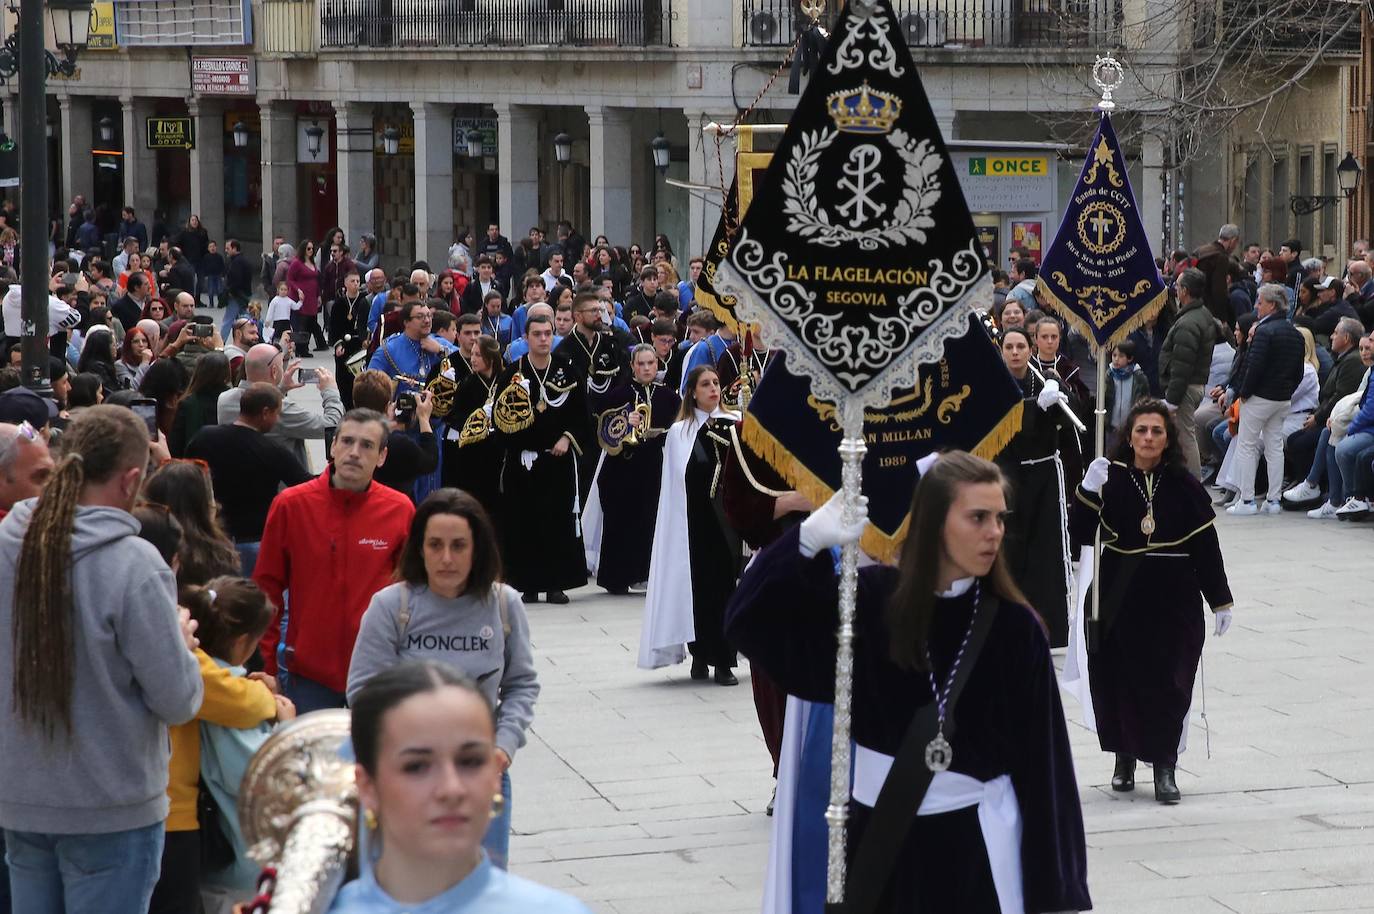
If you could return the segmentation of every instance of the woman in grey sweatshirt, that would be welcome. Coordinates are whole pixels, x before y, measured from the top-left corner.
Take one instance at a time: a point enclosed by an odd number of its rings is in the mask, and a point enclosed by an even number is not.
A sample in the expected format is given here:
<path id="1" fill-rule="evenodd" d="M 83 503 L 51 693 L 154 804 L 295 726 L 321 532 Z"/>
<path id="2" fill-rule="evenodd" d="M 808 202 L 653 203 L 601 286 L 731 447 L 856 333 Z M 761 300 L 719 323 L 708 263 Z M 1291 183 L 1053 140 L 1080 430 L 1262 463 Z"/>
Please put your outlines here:
<path id="1" fill-rule="evenodd" d="M 168 814 L 168 726 L 192 719 L 204 694 L 188 617 L 179 618 L 174 576 L 153 545 L 139 538 L 140 523 L 130 514 L 150 452 L 145 425 L 130 410 L 115 406 L 91 406 L 75 419 L 63 436 L 64 451 L 39 499 L 17 503 L 0 526 L 0 713 L 0 825 L 4 830 L 15 912 L 97 914 L 146 910 L 160 868 L 164 821 Z"/>
<path id="2" fill-rule="evenodd" d="M 350 700 L 371 677 L 405 659 L 431 659 L 450 665 L 472 678 L 496 711 L 496 748 L 506 769 L 525 740 L 539 690 L 532 654 L 526 613 L 518 591 L 500 582 L 500 554 L 491 522 L 480 504 L 465 492 L 447 487 L 430 494 L 417 509 L 398 567 L 399 582 L 377 591 L 362 618 L 349 669 L 346 691 Z M 503 775 L 503 812 L 493 821 L 484 844 L 495 865 L 506 867 L 511 803 L 509 773 Z"/>

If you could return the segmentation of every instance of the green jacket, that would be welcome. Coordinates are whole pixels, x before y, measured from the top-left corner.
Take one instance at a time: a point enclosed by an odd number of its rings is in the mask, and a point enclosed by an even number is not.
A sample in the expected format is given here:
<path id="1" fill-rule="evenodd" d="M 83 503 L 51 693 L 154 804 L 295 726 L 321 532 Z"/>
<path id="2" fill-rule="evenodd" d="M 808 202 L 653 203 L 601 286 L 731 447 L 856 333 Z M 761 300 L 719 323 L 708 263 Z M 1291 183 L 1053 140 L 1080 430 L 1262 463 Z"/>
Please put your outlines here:
<path id="1" fill-rule="evenodd" d="M 1359 355 L 1358 347 L 1352 347 L 1336 357 L 1334 364 L 1321 388 L 1318 406 L 1314 416 L 1317 428 L 1323 428 L 1337 402 L 1357 389 L 1364 375 L 1365 367 Z"/>
<path id="2" fill-rule="evenodd" d="M 1217 338 L 1215 319 L 1202 301 L 1197 299 L 1178 314 L 1163 343 L 1159 363 L 1159 377 L 1165 401 L 1176 406 L 1181 404 L 1188 386 L 1204 385 L 1208 378 L 1213 348 Z"/>

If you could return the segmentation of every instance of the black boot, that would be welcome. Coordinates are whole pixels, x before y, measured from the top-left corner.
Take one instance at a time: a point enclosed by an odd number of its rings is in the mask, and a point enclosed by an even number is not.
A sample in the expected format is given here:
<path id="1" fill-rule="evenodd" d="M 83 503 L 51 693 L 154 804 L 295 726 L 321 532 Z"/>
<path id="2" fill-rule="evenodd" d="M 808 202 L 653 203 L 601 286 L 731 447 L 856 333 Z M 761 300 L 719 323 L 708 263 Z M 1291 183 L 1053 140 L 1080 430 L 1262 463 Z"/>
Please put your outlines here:
<path id="1" fill-rule="evenodd" d="M 707 680 L 710 676 L 709 665 L 703 660 L 694 656 L 691 667 L 691 679 L 699 681 Z"/>
<path id="2" fill-rule="evenodd" d="M 1133 791 L 1135 784 L 1136 759 L 1128 755 L 1117 753 L 1115 757 L 1115 766 L 1111 784 L 1113 790 L 1120 792 Z"/>
<path id="3" fill-rule="evenodd" d="M 547 592 L 547 603 L 558 605 L 568 604 L 570 600 L 566 593 L 560 590 L 556 590 Z"/>
<path id="4" fill-rule="evenodd" d="M 524 592 L 522 595 L 522 602 L 527 605 L 540 603 L 539 592 L 532 592 Z"/>
<path id="5" fill-rule="evenodd" d="M 1164 766 L 1156 765 L 1153 770 L 1154 774 L 1155 797 L 1158 802 L 1169 804 L 1177 803 L 1180 799 L 1180 793 L 1175 780 L 1175 769 L 1171 766 Z"/>
<path id="6" fill-rule="evenodd" d="M 714 677 L 715 682 L 719 685 L 724 686 L 736 686 L 739 682 L 729 667 L 717 666 Z"/>

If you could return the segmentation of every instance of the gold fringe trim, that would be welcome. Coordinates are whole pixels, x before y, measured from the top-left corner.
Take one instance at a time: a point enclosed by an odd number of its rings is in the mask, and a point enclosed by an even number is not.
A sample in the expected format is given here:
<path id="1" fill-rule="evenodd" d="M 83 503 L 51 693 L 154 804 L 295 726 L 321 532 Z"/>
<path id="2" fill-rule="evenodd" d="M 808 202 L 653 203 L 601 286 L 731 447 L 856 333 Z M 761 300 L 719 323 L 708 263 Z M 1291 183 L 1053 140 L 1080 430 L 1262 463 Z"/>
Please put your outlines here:
<path id="1" fill-rule="evenodd" d="M 813 505 L 820 506 L 832 496 L 835 491 L 803 464 L 754 417 L 743 423 L 739 433 L 748 447 L 774 468 L 794 489 L 808 498 Z M 859 543 L 863 551 L 879 562 L 892 563 L 896 561 L 909 530 L 910 516 L 908 511 L 897 531 L 890 536 L 870 522 L 866 527 Z M 973 450 L 976 455 L 991 460 L 1007 446 L 1022 427 L 1024 402 L 1019 400 Z"/>
<path id="2" fill-rule="evenodd" d="M 727 308 L 714 294 L 706 292 L 698 288 L 695 299 L 697 305 L 703 305 L 720 321 L 740 339 L 744 338 L 746 330 L 752 330 L 757 337 L 759 328 L 758 324 L 748 324 L 741 322 L 731 309 Z"/>
<path id="3" fill-rule="evenodd" d="M 1020 399 L 987 435 L 973 448 L 972 453 L 977 456 L 991 461 L 1010 444 L 1015 435 L 1021 431 L 1024 415 L 1025 401 Z"/>
<path id="4" fill-rule="evenodd" d="M 1167 288 L 1162 290 L 1130 318 L 1115 330 L 1112 335 L 1102 347 L 1098 347 L 1096 343 L 1095 330 L 1072 308 L 1066 305 L 1045 282 L 1042 274 L 1036 278 L 1037 287 L 1046 300 L 1046 304 L 1067 321 L 1073 329 L 1086 339 L 1091 349 L 1101 357 L 1101 353 L 1109 353 L 1112 348 L 1142 326 L 1148 320 L 1159 313 L 1167 301 Z"/>

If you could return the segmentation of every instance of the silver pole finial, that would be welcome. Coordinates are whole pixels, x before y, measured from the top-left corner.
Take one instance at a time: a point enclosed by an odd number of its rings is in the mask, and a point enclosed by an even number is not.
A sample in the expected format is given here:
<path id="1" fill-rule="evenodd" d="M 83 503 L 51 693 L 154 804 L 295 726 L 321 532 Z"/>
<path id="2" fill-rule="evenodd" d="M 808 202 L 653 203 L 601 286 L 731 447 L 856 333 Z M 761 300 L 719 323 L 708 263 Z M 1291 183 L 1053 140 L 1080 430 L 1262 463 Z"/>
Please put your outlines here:
<path id="1" fill-rule="evenodd" d="M 1100 91 L 1102 96 L 1097 108 L 1101 110 L 1112 110 L 1117 106 L 1112 97 L 1113 93 L 1124 83 L 1124 69 L 1116 59 L 1110 56 L 1097 56 L 1092 69 L 1092 79 Z"/>

